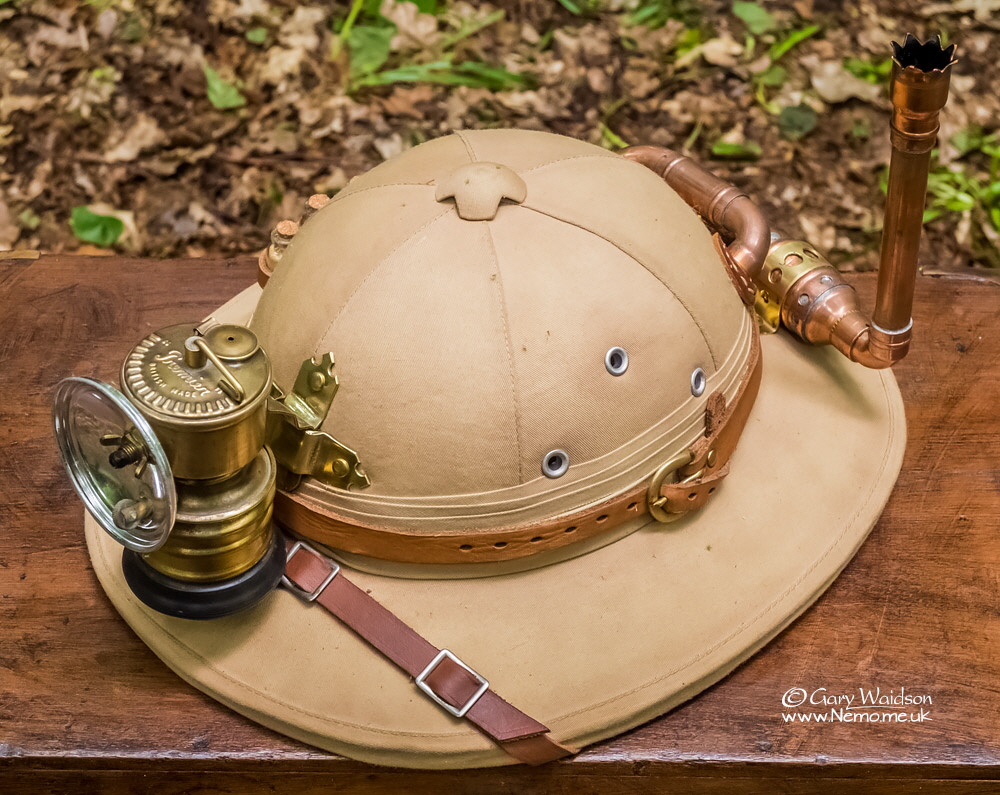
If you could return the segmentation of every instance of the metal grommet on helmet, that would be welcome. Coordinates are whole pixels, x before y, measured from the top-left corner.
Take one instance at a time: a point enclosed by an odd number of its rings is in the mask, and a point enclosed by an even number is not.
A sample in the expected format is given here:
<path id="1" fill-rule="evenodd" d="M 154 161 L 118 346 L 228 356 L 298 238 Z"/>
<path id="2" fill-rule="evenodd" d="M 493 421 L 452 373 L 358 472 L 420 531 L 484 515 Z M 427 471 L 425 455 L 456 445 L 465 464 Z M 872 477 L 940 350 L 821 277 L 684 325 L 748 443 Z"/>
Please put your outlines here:
<path id="1" fill-rule="evenodd" d="M 543 458 L 541 469 L 543 474 L 549 478 L 557 478 L 562 476 L 568 471 L 569 465 L 569 457 L 567 452 L 561 449 L 554 449 L 546 454 Z"/>
<path id="2" fill-rule="evenodd" d="M 691 392 L 694 397 L 700 397 L 705 391 L 707 383 L 707 378 L 703 369 L 699 367 L 694 369 L 691 376 Z"/>
<path id="3" fill-rule="evenodd" d="M 608 372 L 614 376 L 620 376 L 627 370 L 629 361 L 627 352 L 621 347 L 615 346 L 608 350 L 605 357 L 605 366 Z"/>

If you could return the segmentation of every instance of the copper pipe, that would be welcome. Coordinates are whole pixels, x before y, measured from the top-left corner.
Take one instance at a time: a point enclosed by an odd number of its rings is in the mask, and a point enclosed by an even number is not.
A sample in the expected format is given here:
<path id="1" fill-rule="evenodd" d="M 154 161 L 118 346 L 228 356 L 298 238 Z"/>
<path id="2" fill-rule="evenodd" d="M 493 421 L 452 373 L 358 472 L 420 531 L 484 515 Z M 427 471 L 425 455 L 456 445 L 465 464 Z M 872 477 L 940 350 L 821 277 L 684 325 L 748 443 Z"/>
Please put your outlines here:
<path id="1" fill-rule="evenodd" d="M 917 260 L 932 148 L 936 141 L 939 128 L 939 115 L 948 98 L 955 47 L 942 48 L 939 36 L 922 43 L 909 33 L 901 46 L 893 41 L 893 68 L 891 82 L 892 116 L 890 134 L 892 149 L 881 246 L 875 311 L 866 328 L 850 340 L 850 358 L 869 367 L 878 368 L 890 366 L 903 358 L 908 350 L 912 333 L 912 307 L 917 269 Z M 834 344 L 841 348 L 848 344 L 847 336 L 857 330 L 850 325 L 831 327 Z"/>
<path id="2" fill-rule="evenodd" d="M 893 43 L 894 59 L 891 88 L 893 111 L 890 134 L 893 150 L 891 159 L 880 260 L 878 291 L 873 323 L 885 330 L 900 330 L 909 324 L 931 152 L 937 138 L 940 112 L 948 98 L 951 66 L 954 62 L 954 44 L 946 50 L 941 50 L 939 38 L 921 45 L 912 35 L 908 35 L 903 46 Z"/>
<path id="3" fill-rule="evenodd" d="M 902 47 L 893 41 L 894 61 L 891 88 L 893 111 L 890 136 L 892 147 L 875 311 L 870 321 L 861 309 L 855 292 L 842 276 L 805 242 L 780 240 L 771 245 L 767 224 L 757 207 L 741 192 L 672 150 L 646 146 L 627 149 L 623 155 L 656 171 L 713 228 L 727 232 L 734 240 L 725 248 L 732 260 L 753 279 L 759 292 L 758 304 L 780 308 L 781 323 L 807 342 L 832 345 L 850 359 L 872 368 L 887 368 L 907 355 L 911 334 L 911 314 L 930 158 L 939 128 L 939 115 L 947 100 L 955 47 L 942 48 L 938 37 L 923 44 L 908 34 Z"/>
<path id="4" fill-rule="evenodd" d="M 763 265 L 770 242 L 769 226 L 759 209 L 742 191 L 705 170 L 693 160 L 670 149 L 652 146 L 636 146 L 623 150 L 624 157 L 648 167 L 663 179 L 714 229 L 727 233 L 733 240 L 725 248 L 733 262 L 741 268 L 751 280 L 757 276 Z"/>

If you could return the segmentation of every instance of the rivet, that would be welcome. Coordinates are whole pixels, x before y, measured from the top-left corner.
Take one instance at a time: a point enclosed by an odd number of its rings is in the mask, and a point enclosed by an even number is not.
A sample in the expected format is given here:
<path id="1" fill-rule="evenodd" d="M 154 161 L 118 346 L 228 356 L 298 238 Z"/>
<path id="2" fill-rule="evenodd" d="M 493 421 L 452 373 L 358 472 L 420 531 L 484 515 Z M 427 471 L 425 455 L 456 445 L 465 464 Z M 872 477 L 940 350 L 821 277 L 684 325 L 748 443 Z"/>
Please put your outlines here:
<path id="1" fill-rule="evenodd" d="M 627 352 L 622 348 L 617 346 L 609 349 L 606 354 L 605 359 L 605 366 L 607 370 L 611 375 L 618 376 L 624 374 L 628 367 L 629 360 Z"/>
<path id="2" fill-rule="evenodd" d="M 809 297 L 805 294 L 803 294 L 798 297 L 797 302 L 800 306 L 806 306 L 809 302 Z"/>
<path id="3" fill-rule="evenodd" d="M 706 457 L 706 463 L 708 467 L 714 467 L 717 459 L 716 449 L 710 449 Z"/>
<path id="4" fill-rule="evenodd" d="M 780 268 L 773 268 L 768 275 L 769 281 L 776 284 L 780 281 L 782 276 L 782 272 Z"/>
<path id="5" fill-rule="evenodd" d="M 557 478 L 563 475 L 568 471 L 569 463 L 569 456 L 564 450 L 558 449 L 554 449 L 546 454 L 543 458 L 541 468 L 542 472 L 546 477 L 553 478 Z"/>
<path id="6" fill-rule="evenodd" d="M 314 371 L 309 376 L 309 385 L 312 391 L 317 392 L 323 389 L 326 384 L 326 379 L 323 373 L 318 371 Z"/>
<path id="7" fill-rule="evenodd" d="M 820 281 L 824 286 L 828 286 L 832 284 L 833 280 L 831 276 L 826 275 L 821 277 Z"/>
<path id="8" fill-rule="evenodd" d="M 704 393 L 707 383 L 707 379 L 703 369 L 699 367 L 692 372 L 691 379 L 691 391 L 693 396 L 699 397 Z"/>
<path id="9" fill-rule="evenodd" d="M 347 460 L 338 457 L 333 464 L 333 471 L 336 476 L 343 477 L 347 475 L 350 470 L 350 466 Z"/>

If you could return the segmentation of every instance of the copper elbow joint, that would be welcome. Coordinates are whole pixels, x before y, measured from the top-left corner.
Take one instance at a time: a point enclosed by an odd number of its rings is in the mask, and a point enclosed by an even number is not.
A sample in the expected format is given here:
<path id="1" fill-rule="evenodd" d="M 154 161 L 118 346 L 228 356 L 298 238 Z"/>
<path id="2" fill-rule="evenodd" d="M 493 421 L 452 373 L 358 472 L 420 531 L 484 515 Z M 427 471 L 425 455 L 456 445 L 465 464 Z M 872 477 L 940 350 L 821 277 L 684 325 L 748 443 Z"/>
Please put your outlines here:
<path id="1" fill-rule="evenodd" d="M 805 241 L 779 240 L 772 244 L 760 277 L 756 308 L 764 323 L 773 330 L 782 325 L 804 341 L 817 345 L 830 344 L 848 358 L 871 368 L 878 369 L 891 366 L 905 355 L 909 344 L 910 328 L 890 334 L 872 325 L 867 315 L 862 311 L 856 291 L 828 261 Z"/>
<path id="2" fill-rule="evenodd" d="M 710 227 L 732 239 L 724 248 L 730 260 L 741 269 L 749 280 L 754 280 L 762 268 L 770 242 L 769 225 L 759 209 L 741 190 L 708 172 L 690 158 L 666 148 L 651 146 L 635 146 L 622 151 L 623 156 L 654 171 L 690 205 Z"/>

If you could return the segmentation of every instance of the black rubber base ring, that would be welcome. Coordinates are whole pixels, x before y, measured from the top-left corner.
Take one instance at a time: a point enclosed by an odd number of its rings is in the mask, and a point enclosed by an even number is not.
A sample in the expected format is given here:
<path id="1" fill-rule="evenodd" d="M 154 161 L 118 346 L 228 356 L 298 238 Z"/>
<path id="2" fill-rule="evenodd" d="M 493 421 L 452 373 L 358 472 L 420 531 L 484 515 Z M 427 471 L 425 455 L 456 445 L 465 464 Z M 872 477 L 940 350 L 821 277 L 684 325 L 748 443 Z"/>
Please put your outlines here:
<path id="1" fill-rule="evenodd" d="M 149 607 L 170 616 L 188 619 L 204 620 L 228 616 L 253 606 L 277 586 L 284 572 L 286 555 L 279 533 L 275 531 L 271 546 L 261 560 L 247 571 L 233 578 L 212 582 L 187 582 L 170 577 L 150 567 L 138 552 L 123 550 L 122 565 L 125 579 L 134 594 Z"/>

